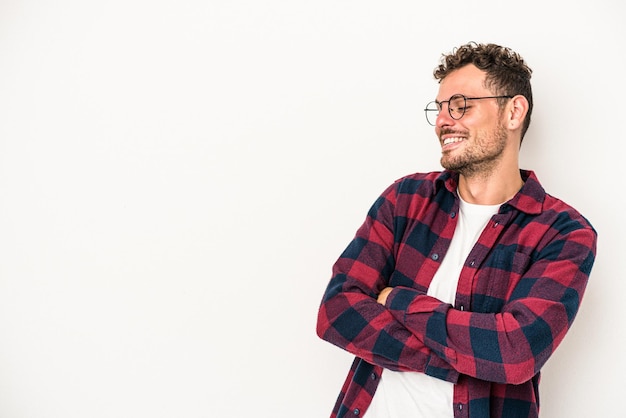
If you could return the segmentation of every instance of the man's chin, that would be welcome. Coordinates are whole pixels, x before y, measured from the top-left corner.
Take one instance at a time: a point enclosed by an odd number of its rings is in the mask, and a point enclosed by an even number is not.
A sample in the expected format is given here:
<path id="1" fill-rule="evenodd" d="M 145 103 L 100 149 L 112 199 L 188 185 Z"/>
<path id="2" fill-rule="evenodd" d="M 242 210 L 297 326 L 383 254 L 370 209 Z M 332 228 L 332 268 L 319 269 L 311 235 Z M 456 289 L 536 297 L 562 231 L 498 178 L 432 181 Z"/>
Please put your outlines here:
<path id="1" fill-rule="evenodd" d="M 440 159 L 440 165 L 445 169 L 451 171 L 459 171 L 463 169 L 466 165 L 451 161 L 445 158 Z"/>

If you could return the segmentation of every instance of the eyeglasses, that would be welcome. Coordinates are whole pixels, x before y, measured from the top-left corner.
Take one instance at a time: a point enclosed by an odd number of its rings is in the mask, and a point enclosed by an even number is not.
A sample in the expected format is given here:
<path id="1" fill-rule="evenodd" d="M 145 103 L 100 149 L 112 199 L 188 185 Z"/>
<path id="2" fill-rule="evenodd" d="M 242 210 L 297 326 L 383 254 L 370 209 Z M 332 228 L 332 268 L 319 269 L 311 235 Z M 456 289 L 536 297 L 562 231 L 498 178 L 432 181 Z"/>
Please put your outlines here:
<path id="1" fill-rule="evenodd" d="M 472 100 L 510 98 L 515 97 L 509 95 L 474 97 L 467 97 L 461 94 L 455 94 L 448 99 L 440 102 L 436 101 L 429 102 L 424 110 L 428 123 L 433 126 L 436 126 L 436 120 L 443 107 L 443 103 L 448 103 L 448 112 L 451 118 L 455 120 L 461 119 L 464 115 L 467 109 L 467 101 Z"/>

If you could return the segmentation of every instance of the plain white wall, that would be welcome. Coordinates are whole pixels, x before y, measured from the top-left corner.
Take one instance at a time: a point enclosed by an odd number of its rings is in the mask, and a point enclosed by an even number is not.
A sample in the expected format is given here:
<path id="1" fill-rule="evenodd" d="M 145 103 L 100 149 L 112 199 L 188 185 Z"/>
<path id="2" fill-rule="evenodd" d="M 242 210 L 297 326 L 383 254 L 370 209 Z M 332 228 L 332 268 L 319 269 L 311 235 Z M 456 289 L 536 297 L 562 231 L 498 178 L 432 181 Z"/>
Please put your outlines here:
<path id="1" fill-rule="evenodd" d="M 0 4 L 0 417 L 5 418 L 268 417 L 328 417 L 352 357 L 315 336 L 316 311 L 332 266 L 382 189 L 402 174 L 439 168 L 439 149 L 421 109 L 438 91 L 431 74 L 441 54 L 467 41 L 494 42 L 512 47 L 525 57 L 534 71 L 535 113 L 522 153 L 523 167 L 534 169 L 548 191 L 580 209 L 599 231 L 598 257 L 581 311 L 569 335 L 543 370 L 542 418 L 615 417 L 626 387 L 623 349 L 626 339 L 622 301 L 626 292 L 622 192 L 624 65 L 623 6 L 616 0 L 551 5 L 544 1 L 517 2 L 315 1 L 112 0 L 107 2 L 2 0 Z"/>

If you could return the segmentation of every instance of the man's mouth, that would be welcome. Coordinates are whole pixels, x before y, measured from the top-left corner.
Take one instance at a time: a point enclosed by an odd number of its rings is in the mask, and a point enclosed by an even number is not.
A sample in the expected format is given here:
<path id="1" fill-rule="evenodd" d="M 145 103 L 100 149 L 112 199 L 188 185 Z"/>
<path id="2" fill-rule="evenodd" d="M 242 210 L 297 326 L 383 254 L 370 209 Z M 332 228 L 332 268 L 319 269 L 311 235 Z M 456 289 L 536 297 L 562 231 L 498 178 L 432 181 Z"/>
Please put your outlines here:
<path id="1" fill-rule="evenodd" d="M 443 140 L 443 144 L 444 146 L 447 145 L 465 140 L 467 138 L 461 137 L 448 137 Z"/>

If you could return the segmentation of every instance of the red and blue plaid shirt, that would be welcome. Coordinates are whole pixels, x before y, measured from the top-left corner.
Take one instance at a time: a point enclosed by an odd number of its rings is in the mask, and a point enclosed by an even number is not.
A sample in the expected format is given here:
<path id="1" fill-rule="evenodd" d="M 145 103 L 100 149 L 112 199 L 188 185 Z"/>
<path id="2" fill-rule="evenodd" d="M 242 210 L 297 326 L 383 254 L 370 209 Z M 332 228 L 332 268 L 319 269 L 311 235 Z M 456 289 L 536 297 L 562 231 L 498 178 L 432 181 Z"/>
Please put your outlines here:
<path id="1" fill-rule="evenodd" d="M 457 192 L 458 175 L 448 171 L 409 175 L 393 183 L 376 201 L 352 241 L 336 262 L 318 313 L 317 332 L 319 336 L 356 356 L 330 417 L 360 416 L 366 413 L 384 368 L 399 371 L 416 371 L 454 383 L 453 411 L 456 418 L 537 417 L 539 410 L 538 388 L 541 368 L 565 336 L 578 311 L 595 258 L 597 234 L 588 221 L 573 208 L 545 192 L 533 172 L 521 170 L 525 185 L 511 200 L 503 204 L 491 219 L 468 256 L 460 274 L 454 306 L 426 295 L 429 284 L 447 252 L 457 223 L 459 204 Z M 377 302 L 377 295 L 387 286 L 394 287 L 384 306 Z"/>

